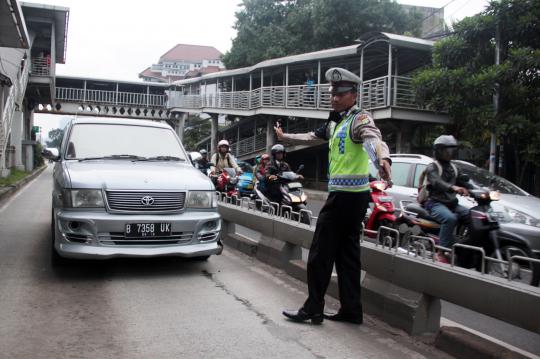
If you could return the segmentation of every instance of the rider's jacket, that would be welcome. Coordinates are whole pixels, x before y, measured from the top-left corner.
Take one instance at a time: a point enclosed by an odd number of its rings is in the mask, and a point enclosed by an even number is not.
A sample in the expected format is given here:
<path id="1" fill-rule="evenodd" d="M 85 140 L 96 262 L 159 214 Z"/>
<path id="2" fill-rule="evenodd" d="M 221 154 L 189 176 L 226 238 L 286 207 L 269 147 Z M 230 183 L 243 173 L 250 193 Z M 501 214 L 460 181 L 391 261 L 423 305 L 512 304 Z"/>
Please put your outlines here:
<path id="1" fill-rule="evenodd" d="M 225 155 L 224 155 L 220 153 L 214 153 L 211 159 L 211 163 L 212 163 L 211 169 L 216 172 L 220 172 L 225 168 L 233 168 L 238 171 L 240 169 L 236 162 L 232 156 L 228 151 Z"/>
<path id="2" fill-rule="evenodd" d="M 465 182 L 458 180 L 459 172 L 456 166 L 452 165 L 449 161 L 438 161 L 442 168 L 442 175 L 439 175 L 439 169 L 434 162 L 427 166 L 426 171 L 429 193 L 429 200 L 431 200 L 442 203 L 450 207 L 454 207 L 459 202 L 456 195 L 451 186 L 456 185 L 470 189 L 474 188 L 469 181 Z"/>

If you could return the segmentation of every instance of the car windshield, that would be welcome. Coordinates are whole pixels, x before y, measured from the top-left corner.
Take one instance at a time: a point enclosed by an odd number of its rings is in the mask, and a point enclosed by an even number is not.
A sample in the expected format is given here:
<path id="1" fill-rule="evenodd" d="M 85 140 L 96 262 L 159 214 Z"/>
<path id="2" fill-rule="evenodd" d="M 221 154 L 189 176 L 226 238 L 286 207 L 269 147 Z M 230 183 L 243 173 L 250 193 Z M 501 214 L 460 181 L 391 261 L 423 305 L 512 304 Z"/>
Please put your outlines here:
<path id="1" fill-rule="evenodd" d="M 479 186 L 493 189 L 505 194 L 522 195 L 527 195 L 527 193 L 517 186 L 511 182 L 499 176 L 492 174 L 488 171 L 484 169 L 474 166 L 456 163 L 456 165 L 461 173 L 468 175 L 472 183 Z"/>
<path id="2" fill-rule="evenodd" d="M 101 158 L 142 160 L 146 159 L 167 161 L 176 160 L 185 161 L 185 155 L 179 142 L 173 131 L 167 128 L 134 125 L 116 124 L 102 124 L 91 123 L 87 124 L 75 124 L 71 131 L 65 155 L 65 159 L 76 159 L 80 160 Z"/>

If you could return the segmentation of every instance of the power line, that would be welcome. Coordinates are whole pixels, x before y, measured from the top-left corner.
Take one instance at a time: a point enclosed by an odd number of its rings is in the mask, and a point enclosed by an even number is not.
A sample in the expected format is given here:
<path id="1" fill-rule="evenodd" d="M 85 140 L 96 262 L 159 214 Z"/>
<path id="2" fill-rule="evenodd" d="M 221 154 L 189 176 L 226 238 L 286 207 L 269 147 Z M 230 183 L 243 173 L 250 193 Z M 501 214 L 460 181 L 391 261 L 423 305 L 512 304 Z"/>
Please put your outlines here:
<path id="1" fill-rule="evenodd" d="M 432 13 L 421 20 L 422 23 L 426 20 L 433 16 L 439 12 L 447 6 L 457 0 L 452 0 L 450 1 L 440 8 L 433 12 Z"/>

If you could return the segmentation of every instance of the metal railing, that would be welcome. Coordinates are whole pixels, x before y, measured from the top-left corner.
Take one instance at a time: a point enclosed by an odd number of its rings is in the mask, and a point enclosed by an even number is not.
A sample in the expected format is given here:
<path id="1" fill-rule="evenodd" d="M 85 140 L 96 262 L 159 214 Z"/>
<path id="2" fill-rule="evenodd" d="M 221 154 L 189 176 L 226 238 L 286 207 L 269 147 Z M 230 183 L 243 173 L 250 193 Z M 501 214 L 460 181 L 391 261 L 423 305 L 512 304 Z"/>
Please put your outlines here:
<path id="1" fill-rule="evenodd" d="M 50 67 L 51 69 L 51 60 L 50 58 L 40 57 L 35 57 L 37 58 L 32 58 L 31 63 L 31 75 L 34 76 L 50 76 L 51 74 Z"/>
<path id="2" fill-rule="evenodd" d="M 60 87 L 56 87 L 56 99 L 61 101 L 87 103 L 92 103 L 116 105 L 123 105 L 147 107 L 164 107 L 166 102 L 166 96 L 162 95 L 148 94 L 144 93 L 124 92 L 110 91 L 86 89 Z"/>
<path id="3" fill-rule="evenodd" d="M 220 92 L 213 94 L 200 95 L 196 94 L 183 94 L 177 91 L 169 91 L 168 108 L 180 108 L 199 109 L 204 107 L 222 109 L 252 110 L 263 107 L 272 108 L 309 109 L 326 111 L 332 109 L 328 89 L 330 84 L 321 84 L 319 85 L 268 86 L 248 91 Z M 392 91 L 389 99 L 389 80 L 388 75 L 363 82 L 360 88 L 358 102 L 363 108 L 368 110 L 392 106 L 417 109 L 421 107 L 415 102 L 415 96 L 410 77 L 393 76 L 390 84 Z"/>
<path id="4" fill-rule="evenodd" d="M 266 148 L 266 133 L 258 135 L 249 137 L 235 143 L 231 144 L 231 152 L 236 156 L 241 156 L 263 150 Z"/>
<path id="5" fill-rule="evenodd" d="M 3 168 L 5 163 L 5 155 L 11 130 L 13 118 L 17 104 L 22 104 L 22 100 L 25 92 L 28 80 L 29 70 L 28 66 L 25 66 L 18 81 L 11 86 L 0 120 L 0 168 Z"/>

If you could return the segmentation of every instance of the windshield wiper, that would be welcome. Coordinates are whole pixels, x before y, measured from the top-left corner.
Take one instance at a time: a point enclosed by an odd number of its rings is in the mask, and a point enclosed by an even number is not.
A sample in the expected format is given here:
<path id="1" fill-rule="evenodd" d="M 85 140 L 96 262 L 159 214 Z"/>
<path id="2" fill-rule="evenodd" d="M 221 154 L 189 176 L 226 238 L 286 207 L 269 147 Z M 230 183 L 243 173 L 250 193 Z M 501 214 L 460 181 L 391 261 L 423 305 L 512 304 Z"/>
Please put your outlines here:
<path id="1" fill-rule="evenodd" d="M 78 159 L 80 161 L 92 160 L 105 159 L 123 159 L 142 160 L 146 160 L 146 158 L 141 156 L 125 154 L 120 154 L 122 155 L 115 155 L 96 157 L 90 157 Z"/>
<path id="2" fill-rule="evenodd" d="M 152 160 L 161 161 L 182 161 L 182 159 L 178 157 L 172 156 L 157 156 L 153 157 L 149 157 L 145 159 L 150 161 Z"/>
<path id="3" fill-rule="evenodd" d="M 81 158 L 77 160 L 80 162 L 82 161 L 95 160 L 103 159 L 106 157 L 89 157 L 85 158 Z"/>

